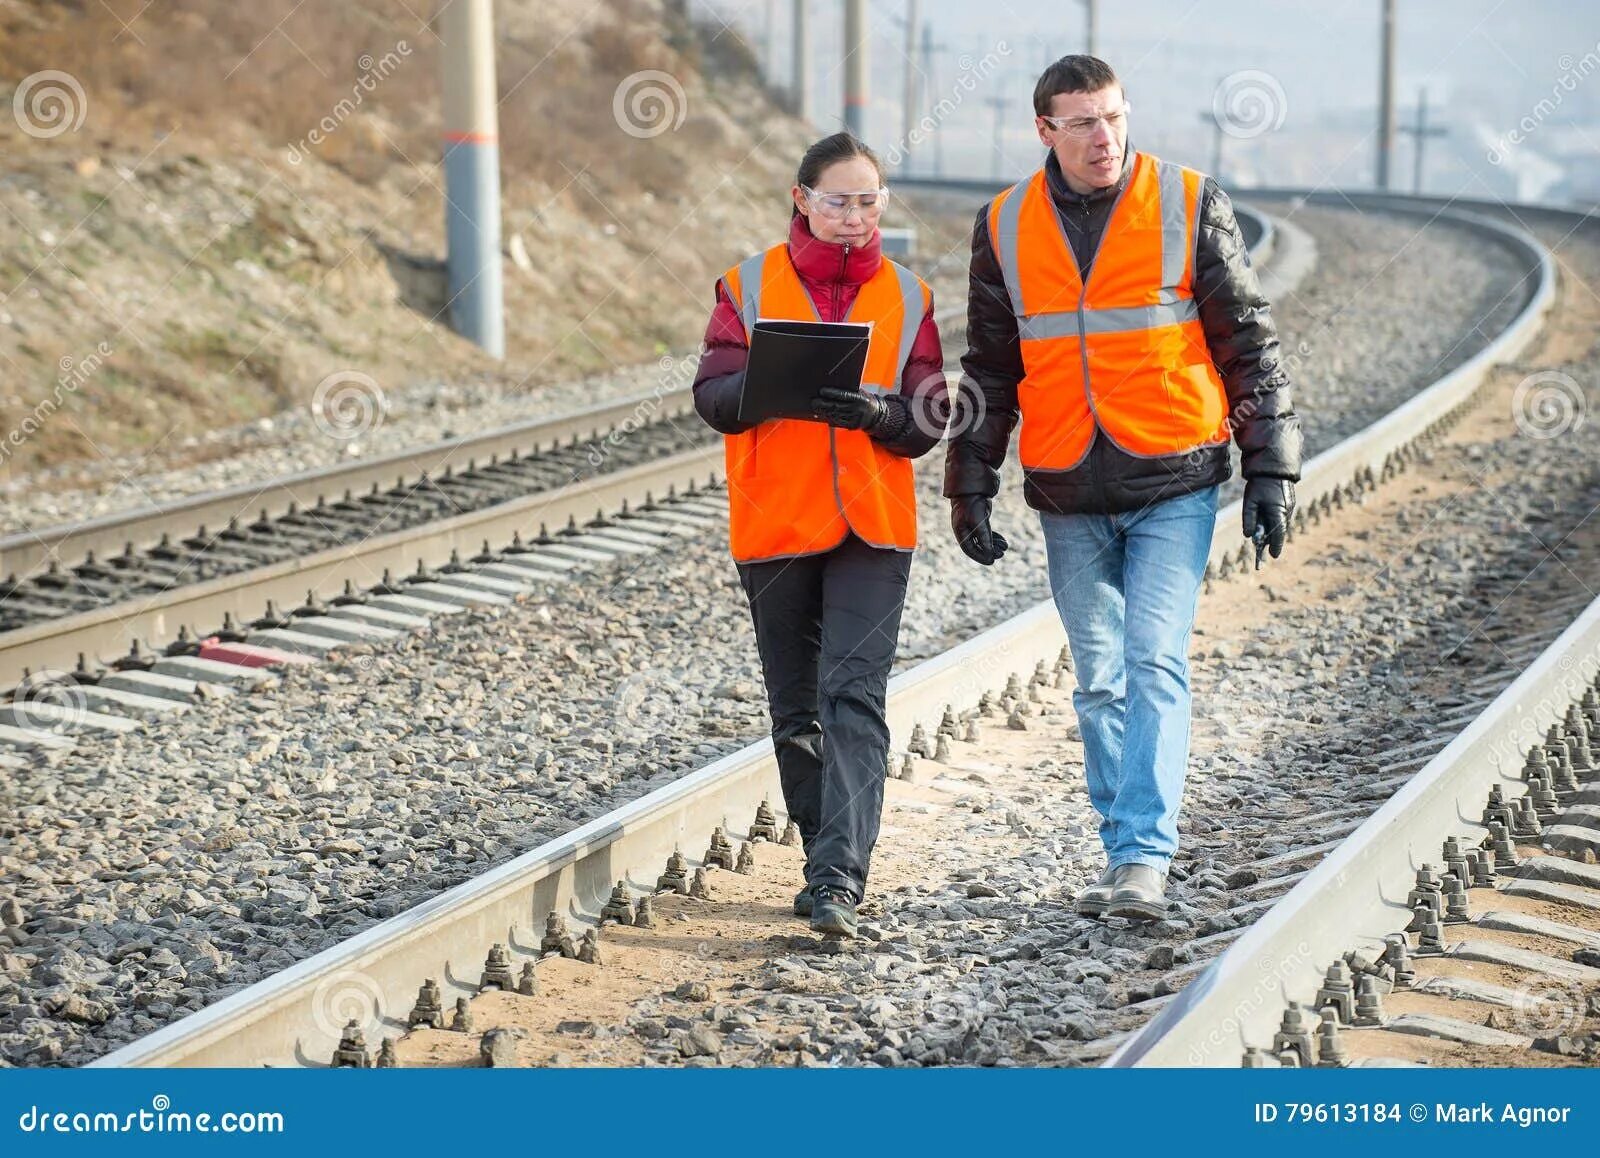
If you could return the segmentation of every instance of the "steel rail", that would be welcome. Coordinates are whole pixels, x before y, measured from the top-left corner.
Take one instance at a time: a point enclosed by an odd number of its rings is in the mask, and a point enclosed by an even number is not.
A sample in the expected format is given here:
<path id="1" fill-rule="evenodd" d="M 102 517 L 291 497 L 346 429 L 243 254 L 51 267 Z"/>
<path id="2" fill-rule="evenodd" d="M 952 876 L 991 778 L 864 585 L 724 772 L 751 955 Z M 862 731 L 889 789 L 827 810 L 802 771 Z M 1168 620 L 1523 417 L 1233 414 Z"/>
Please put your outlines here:
<path id="1" fill-rule="evenodd" d="M 1590 684 L 1581 672 L 1600 666 L 1600 600 L 1595 601 L 1464 729 L 1373 814 L 1314 867 L 1105 1062 L 1107 1066 L 1237 1066 L 1246 1046 L 1269 1046 L 1286 999 L 1302 998 L 1309 1004 L 1329 964 L 1351 949 L 1383 949 L 1384 939 L 1406 925 L 1405 889 L 1423 862 L 1438 862 L 1437 848 L 1446 836 L 1485 833 L 1481 809 L 1492 785 L 1508 789 L 1523 783 L 1517 772 L 1525 745 L 1537 742 Z"/>
<path id="2" fill-rule="evenodd" d="M 480 434 L 463 436 L 352 463 L 323 468 L 88 520 L 11 534 L 0 539 L 0 575 L 28 576 L 55 560 L 65 566 L 75 563 L 91 551 L 102 557 L 115 554 L 131 541 L 136 548 L 155 545 L 165 533 L 176 540 L 193 534 L 202 525 L 217 527 L 250 511 L 278 517 L 292 504 L 309 508 L 321 497 L 336 499 L 347 489 L 358 495 L 373 487 L 413 486 L 425 476 L 434 477 L 446 469 L 463 470 L 471 460 L 486 463 L 491 456 L 527 455 L 573 438 L 597 437 L 630 422 L 667 421 L 693 412 L 691 391 L 686 388 L 665 393 L 647 394 L 598 405 L 558 416 L 509 425 Z"/>
<path id="3" fill-rule="evenodd" d="M 579 917 L 597 912 L 616 880 L 650 892 L 662 863 L 676 849 L 693 847 L 720 823 L 732 838 L 745 833 L 744 819 L 765 799 L 780 799 L 771 742 L 763 739 L 482 875 L 91 1063 L 98 1066 L 326 1064 L 338 1042 L 340 1023 L 328 1013 L 355 994 L 370 1005 L 376 1023 L 402 1031 L 420 978 L 435 977 L 449 998 L 474 993 L 486 946 L 503 941 L 513 953 L 536 956 L 542 917 L 553 910 Z M 1526 260 L 1530 283 L 1527 301 L 1505 331 L 1476 355 L 1396 410 L 1308 463 L 1299 488 L 1309 506 L 1332 504 L 1335 495 L 1362 489 L 1404 467 L 1419 443 L 1460 417 L 1491 367 L 1520 353 L 1537 332 L 1555 296 L 1554 266 L 1547 251 L 1522 230 L 1472 215 L 1464 223 L 1490 230 Z M 1047 601 L 896 677 L 889 684 L 887 709 L 893 745 L 904 748 L 914 726 L 934 724 L 946 705 L 961 705 L 1059 653 L 1066 639 L 1053 603 Z M 1249 547 L 1236 547 L 1241 505 L 1236 501 L 1218 512 L 1210 566 L 1227 566 Z"/>
<path id="4" fill-rule="evenodd" d="M 453 549 L 468 558 L 487 540 L 499 546 L 516 534 L 531 538 L 542 522 L 557 530 L 571 519 L 582 521 L 653 492 L 704 481 L 723 465 L 723 448 L 713 445 L 408 529 L 190 585 L 175 587 L 157 594 L 19 628 L 0 636 L 0 688 L 19 684 L 26 671 L 71 671 L 80 654 L 108 661 L 126 652 L 133 641 L 157 648 L 175 638 L 180 628 L 208 630 L 223 622 L 225 614 L 246 623 L 260 615 L 268 599 L 285 608 L 299 603 L 309 590 L 325 601 L 339 595 L 346 580 L 367 588 L 379 582 L 386 569 L 398 581 L 420 562 L 432 568 L 447 562 Z"/>

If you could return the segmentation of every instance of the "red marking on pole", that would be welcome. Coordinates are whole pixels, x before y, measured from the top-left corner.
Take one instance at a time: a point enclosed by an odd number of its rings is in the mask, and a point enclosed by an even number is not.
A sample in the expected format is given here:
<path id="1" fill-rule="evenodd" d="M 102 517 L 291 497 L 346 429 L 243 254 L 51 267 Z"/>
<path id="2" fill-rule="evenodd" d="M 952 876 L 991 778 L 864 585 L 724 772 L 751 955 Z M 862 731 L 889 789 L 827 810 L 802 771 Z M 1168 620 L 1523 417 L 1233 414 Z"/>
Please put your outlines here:
<path id="1" fill-rule="evenodd" d="M 467 131 L 447 130 L 443 133 L 444 140 L 450 143 L 496 144 L 499 136 L 495 133 L 488 133 Z"/>
<path id="2" fill-rule="evenodd" d="M 274 648 L 235 642 L 224 643 L 215 637 L 211 637 L 200 644 L 199 657 L 249 668 L 265 667 L 276 664 L 301 665 L 317 662 L 311 657 Z"/>

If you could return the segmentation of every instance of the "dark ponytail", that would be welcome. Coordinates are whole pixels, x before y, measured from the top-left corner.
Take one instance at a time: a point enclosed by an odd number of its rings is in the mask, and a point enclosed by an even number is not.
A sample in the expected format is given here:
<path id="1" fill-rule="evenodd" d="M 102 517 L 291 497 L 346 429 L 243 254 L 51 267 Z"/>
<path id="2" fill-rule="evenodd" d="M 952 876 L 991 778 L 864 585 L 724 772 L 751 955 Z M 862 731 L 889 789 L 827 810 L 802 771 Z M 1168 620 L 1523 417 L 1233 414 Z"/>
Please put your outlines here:
<path id="1" fill-rule="evenodd" d="M 800 163 L 795 183 L 813 189 L 824 171 L 834 163 L 860 156 L 871 163 L 878 174 L 880 185 L 884 180 L 884 167 L 878 156 L 862 141 L 847 131 L 842 131 L 816 141 L 806 151 Z M 792 206 L 792 217 L 799 214 L 798 206 Z"/>

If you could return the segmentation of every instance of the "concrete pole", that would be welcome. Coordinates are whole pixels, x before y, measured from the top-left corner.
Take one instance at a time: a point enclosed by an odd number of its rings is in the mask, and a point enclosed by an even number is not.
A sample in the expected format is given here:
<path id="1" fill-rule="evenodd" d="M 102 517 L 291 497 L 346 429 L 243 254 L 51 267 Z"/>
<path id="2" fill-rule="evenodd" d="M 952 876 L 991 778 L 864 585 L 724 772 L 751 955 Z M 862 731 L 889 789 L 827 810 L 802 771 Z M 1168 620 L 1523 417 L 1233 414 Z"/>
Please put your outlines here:
<path id="1" fill-rule="evenodd" d="M 1002 176 L 1004 155 L 1003 144 L 1006 125 L 1006 116 L 1008 104 L 1007 97 L 1002 89 L 999 94 L 986 100 L 993 110 L 994 116 L 992 131 L 994 150 L 992 154 L 992 177 L 998 181 Z"/>
<path id="2" fill-rule="evenodd" d="M 1395 130 L 1394 90 L 1395 76 L 1395 0 L 1382 0 L 1382 30 L 1380 68 L 1379 125 L 1375 175 L 1377 188 L 1385 190 L 1390 188 L 1390 172 Z"/>
<path id="3" fill-rule="evenodd" d="M 497 89 L 494 52 L 492 0 L 454 0 L 444 6 L 439 18 L 443 72 L 443 134 L 451 327 L 496 358 L 504 357 L 504 329 L 501 248 Z"/>
<path id="4" fill-rule="evenodd" d="M 922 23 L 920 52 L 923 81 L 929 95 L 928 106 L 931 114 L 938 102 L 938 86 L 936 80 L 935 54 L 936 50 L 931 22 Z M 942 176 L 942 138 L 941 125 L 934 121 L 931 134 L 933 149 L 933 176 Z"/>
<path id="5" fill-rule="evenodd" d="M 844 122 L 846 130 L 865 140 L 867 107 L 869 97 L 868 74 L 868 32 L 866 0 L 845 0 L 845 34 L 844 38 L 845 70 Z"/>
<path id="6" fill-rule="evenodd" d="M 919 21 L 918 0 L 907 0 L 904 49 L 904 85 L 901 148 L 908 149 L 915 125 L 919 106 L 918 95 L 918 71 L 916 59 L 918 48 L 918 25 Z"/>
<path id="7" fill-rule="evenodd" d="M 795 115 L 808 122 L 811 102 L 811 57 L 807 13 L 808 0 L 792 0 L 792 34 L 793 38 L 792 81 L 792 97 Z"/>
<path id="8" fill-rule="evenodd" d="M 763 80 L 770 87 L 776 87 L 778 74 L 777 67 L 777 0 L 765 0 L 764 11 L 763 42 Z"/>
<path id="9" fill-rule="evenodd" d="M 1413 190 L 1414 194 L 1420 194 L 1422 189 L 1424 165 L 1425 141 L 1428 135 L 1427 118 L 1427 91 L 1424 86 L 1419 94 L 1416 123 L 1413 131 L 1414 145 L 1414 167 Z"/>

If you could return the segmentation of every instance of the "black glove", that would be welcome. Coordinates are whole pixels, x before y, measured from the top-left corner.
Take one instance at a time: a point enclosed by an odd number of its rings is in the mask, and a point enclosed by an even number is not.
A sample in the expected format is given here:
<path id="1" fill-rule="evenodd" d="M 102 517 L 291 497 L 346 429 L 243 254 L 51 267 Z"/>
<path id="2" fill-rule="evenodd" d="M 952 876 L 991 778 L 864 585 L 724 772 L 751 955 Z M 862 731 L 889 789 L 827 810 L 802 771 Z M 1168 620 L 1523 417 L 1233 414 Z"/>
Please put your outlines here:
<path id="1" fill-rule="evenodd" d="M 888 405 L 874 394 L 823 386 L 812 406 L 813 415 L 833 426 L 847 429 L 872 431 L 885 423 L 888 413 Z"/>
<path id="2" fill-rule="evenodd" d="M 951 498 L 951 521 L 953 530 L 963 552 L 978 563 L 988 566 L 998 560 L 1008 550 L 1008 543 L 1004 536 L 990 529 L 991 499 L 980 495 L 962 495 Z"/>
<path id="3" fill-rule="evenodd" d="M 1259 477 L 1246 480 L 1242 505 L 1243 534 L 1254 540 L 1259 534 L 1273 558 L 1278 558 L 1281 554 L 1295 506 L 1294 483 L 1287 480 L 1269 477 Z"/>

